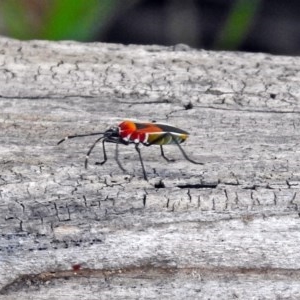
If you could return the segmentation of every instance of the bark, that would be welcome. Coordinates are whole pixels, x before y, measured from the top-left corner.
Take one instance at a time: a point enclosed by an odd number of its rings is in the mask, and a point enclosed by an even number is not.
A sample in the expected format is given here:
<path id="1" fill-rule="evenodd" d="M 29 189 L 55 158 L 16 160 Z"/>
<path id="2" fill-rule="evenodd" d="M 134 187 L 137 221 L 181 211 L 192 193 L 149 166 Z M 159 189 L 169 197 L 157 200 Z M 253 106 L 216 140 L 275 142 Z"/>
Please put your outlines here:
<path id="1" fill-rule="evenodd" d="M 299 58 L 248 53 L 216 52 L 191 49 L 181 44 L 173 47 L 122 45 L 97 43 L 85 44 L 72 42 L 20 41 L 0 37 L 0 296 L 4 299 L 196 299 L 270 299 L 279 298 L 300 299 L 300 268 L 299 167 L 300 83 Z M 141 149 L 149 181 L 144 181 L 137 153 L 132 145 L 119 147 L 119 158 L 126 171 L 122 172 L 114 159 L 115 144 L 107 145 L 108 161 L 102 167 L 94 163 L 103 159 L 100 143 L 90 155 L 88 170 L 83 167 L 86 153 L 97 137 L 74 138 L 57 146 L 58 141 L 68 135 L 103 131 L 127 118 L 164 122 L 188 131 L 191 135 L 183 147 L 189 156 L 205 165 L 195 165 L 185 160 L 176 145 L 165 146 L 165 155 L 177 161 L 168 164 L 161 156 L 158 146 L 145 147 Z"/>

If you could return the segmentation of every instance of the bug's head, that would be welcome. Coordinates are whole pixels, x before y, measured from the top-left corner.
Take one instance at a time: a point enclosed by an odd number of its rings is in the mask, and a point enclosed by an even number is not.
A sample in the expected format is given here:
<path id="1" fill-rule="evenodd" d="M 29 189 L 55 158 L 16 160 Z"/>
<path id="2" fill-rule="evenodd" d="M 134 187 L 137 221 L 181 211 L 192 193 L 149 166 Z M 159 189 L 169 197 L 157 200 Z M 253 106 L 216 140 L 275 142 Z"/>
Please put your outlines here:
<path id="1" fill-rule="evenodd" d="M 119 128 L 117 127 L 112 127 L 110 128 L 104 132 L 104 137 L 109 138 L 119 138 L 120 134 L 119 133 Z"/>

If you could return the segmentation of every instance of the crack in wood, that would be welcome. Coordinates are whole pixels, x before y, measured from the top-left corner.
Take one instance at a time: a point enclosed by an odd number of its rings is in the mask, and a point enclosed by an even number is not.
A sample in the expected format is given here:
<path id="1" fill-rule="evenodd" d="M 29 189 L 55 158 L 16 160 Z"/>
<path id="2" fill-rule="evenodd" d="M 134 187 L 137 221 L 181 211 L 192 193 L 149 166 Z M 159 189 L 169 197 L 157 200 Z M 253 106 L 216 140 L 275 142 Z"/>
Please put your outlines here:
<path id="1" fill-rule="evenodd" d="M 202 184 L 200 183 L 198 184 L 182 184 L 176 185 L 178 188 L 183 189 L 214 189 L 218 187 L 218 184 L 214 183 L 206 183 Z"/>
<path id="2" fill-rule="evenodd" d="M 150 264 L 136 267 L 135 266 L 131 266 L 115 269 L 99 269 L 83 268 L 79 263 L 71 266 L 70 270 L 49 271 L 36 274 L 25 274 L 20 276 L 10 283 L 2 287 L 0 291 L 0 295 L 8 295 L 22 290 L 26 290 L 34 286 L 38 287 L 59 279 L 86 278 L 100 278 L 111 279 L 115 277 L 128 277 L 138 279 L 151 279 L 163 277 L 168 277 L 181 276 L 186 277 L 206 279 L 208 280 L 226 277 L 226 281 L 237 280 L 237 278 L 250 277 L 260 278 L 260 280 L 273 280 L 277 281 L 286 280 L 299 280 L 300 276 L 300 269 L 286 269 L 267 267 L 260 268 L 232 267 L 166 267 L 154 266 Z"/>

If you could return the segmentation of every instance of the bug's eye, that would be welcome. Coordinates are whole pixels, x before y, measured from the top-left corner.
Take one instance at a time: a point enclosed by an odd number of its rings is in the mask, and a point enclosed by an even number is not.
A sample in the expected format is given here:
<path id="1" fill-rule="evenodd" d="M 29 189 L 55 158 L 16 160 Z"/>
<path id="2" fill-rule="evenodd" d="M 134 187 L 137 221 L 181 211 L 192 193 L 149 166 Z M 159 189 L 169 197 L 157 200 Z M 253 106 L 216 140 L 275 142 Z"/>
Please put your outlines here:
<path id="1" fill-rule="evenodd" d="M 107 128 L 107 131 L 112 132 L 117 132 L 118 131 L 118 127 L 112 126 L 111 126 Z"/>

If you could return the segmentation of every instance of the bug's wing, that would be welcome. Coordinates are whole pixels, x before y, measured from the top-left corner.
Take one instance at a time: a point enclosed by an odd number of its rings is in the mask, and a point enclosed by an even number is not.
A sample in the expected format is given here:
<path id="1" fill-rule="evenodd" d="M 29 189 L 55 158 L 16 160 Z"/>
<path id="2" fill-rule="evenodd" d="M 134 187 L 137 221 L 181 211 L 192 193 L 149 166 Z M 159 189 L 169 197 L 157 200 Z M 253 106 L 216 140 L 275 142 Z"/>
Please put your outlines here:
<path id="1" fill-rule="evenodd" d="M 141 140 L 144 144 L 148 144 L 153 145 L 151 144 L 159 145 L 176 144 L 184 142 L 188 136 L 188 132 L 176 127 L 165 124 L 151 123 L 135 123 L 136 129 L 134 133 L 136 135 L 143 137 Z"/>
<path id="2" fill-rule="evenodd" d="M 155 123 L 134 123 L 135 125 L 135 129 L 137 132 L 144 133 L 151 133 L 149 132 L 157 133 L 164 132 L 162 133 L 167 133 L 167 132 L 175 134 L 183 134 L 188 135 L 189 133 L 181 129 L 167 124 Z"/>

